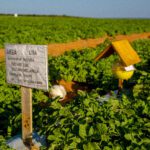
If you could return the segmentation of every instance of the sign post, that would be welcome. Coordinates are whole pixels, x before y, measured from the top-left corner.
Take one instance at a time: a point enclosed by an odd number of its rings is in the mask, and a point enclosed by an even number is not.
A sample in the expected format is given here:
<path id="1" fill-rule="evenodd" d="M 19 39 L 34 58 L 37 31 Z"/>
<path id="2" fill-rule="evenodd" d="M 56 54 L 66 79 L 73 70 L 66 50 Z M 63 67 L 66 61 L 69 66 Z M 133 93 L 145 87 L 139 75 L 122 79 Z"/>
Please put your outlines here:
<path id="1" fill-rule="evenodd" d="M 22 115 L 22 138 L 24 143 L 30 147 L 28 148 L 32 150 L 32 99 L 32 88 L 40 89 L 44 90 L 48 90 L 48 55 L 47 46 L 43 45 L 29 45 L 17 44 L 11 45 L 13 44 L 7 44 L 5 48 L 6 58 L 6 66 L 7 82 L 12 84 L 21 85 Z"/>
<path id="2" fill-rule="evenodd" d="M 21 101 L 22 107 L 22 138 L 23 142 L 30 146 L 32 145 L 32 90 L 31 88 L 27 88 L 22 86 L 21 89 L 21 93 L 22 103 Z"/>

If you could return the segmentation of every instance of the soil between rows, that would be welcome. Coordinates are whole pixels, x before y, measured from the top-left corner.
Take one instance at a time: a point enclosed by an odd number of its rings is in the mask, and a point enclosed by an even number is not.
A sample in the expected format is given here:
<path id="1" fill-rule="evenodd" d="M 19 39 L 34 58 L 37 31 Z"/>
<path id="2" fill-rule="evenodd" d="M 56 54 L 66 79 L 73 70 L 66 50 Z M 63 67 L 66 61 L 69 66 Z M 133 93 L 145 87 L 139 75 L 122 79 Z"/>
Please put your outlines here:
<path id="1" fill-rule="evenodd" d="M 107 36 L 99 38 L 93 39 L 87 39 L 83 40 L 83 39 L 72 42 L 66 43 L 60 43 L 48 44 L 48 54 L 52 56 L 57 56 L 62 55 L 65 51 L 69 51 L 73 49 L 80 50 L 84 48 L 93 47 L 93 48 L 100 44 L 104 42 L 107 38 L 112 41 L 118 40 L 122 40 L 125 39 L 129 41 L 130 42 L 131 42 L 138 39 L 150 38 L 150 32 L 146 32 L 146 33 L 135 34 L 127 35 L 118 35 L 114 37 L 109 37 Z M 0 60 L 4 58 L 5 56 L 4 49 L 0 49 Z"/>
<path id="2" fill-rule="evenodd" d="M 123 40 L 125 39 L 129 41 L 130 42 L 131 42 L 138 39 L 150 38 L 150 32 L 146 32 L 148 33 L 135 34 L 127 35 L 118 35 L 114 37 L 109 37 L 107 36 L 99 38 L 94 39 L 90 39 L 80 40 L 72 42 L 67 43 L 53 44 L 49 44 L 48 47 L 48 51 L 49 55 L 54 56 L 58 56 L 62 54 L 66 51 L 69 51 L 73 49 L 80 50 L 84 48 L 92 47 L 93 48 L 102 43 L 107 39 L 111 40 L 112 41 L 119 40 Z"/>

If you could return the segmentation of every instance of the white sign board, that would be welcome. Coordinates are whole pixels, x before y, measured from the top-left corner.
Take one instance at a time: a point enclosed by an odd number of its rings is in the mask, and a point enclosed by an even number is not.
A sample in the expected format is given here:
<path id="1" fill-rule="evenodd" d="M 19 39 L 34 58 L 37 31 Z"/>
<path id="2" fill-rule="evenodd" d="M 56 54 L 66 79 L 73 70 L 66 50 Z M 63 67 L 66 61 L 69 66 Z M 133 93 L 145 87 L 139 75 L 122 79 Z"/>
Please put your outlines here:
<path id="1" fill-rule="evenodd" d="M 47 46 L 43 45 L 28 45 L 18 44 L 16 45 L 8 44 L 5 46 L 6 62 L 6 66 L 7 82 L 10 83 L 19 85 L 27 87 L 41 89 L 48 90 L 48 61 Z"/>

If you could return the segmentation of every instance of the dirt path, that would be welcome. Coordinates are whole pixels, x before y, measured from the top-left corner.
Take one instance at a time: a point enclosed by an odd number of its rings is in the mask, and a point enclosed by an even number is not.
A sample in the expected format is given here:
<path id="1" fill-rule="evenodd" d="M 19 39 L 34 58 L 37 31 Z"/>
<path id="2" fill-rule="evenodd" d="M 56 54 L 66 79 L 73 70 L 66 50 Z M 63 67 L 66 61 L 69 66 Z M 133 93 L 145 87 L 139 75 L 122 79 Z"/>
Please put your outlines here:
<path id="1" fill-rule="evenodd" d="M 69 51 L 73 49 L 77 49 L 78 50 L 89 47 L 95 47 L 100 44 L 104 42 L 106 38 L 110 39 L 111 40 L 119 40 L 126 39 L 130 41 L 131 42 L 138 39 L 149 38 L 150 38 L 150 32 L 146 33 L 137 34 L 127 35 L 118 35 L 114 38 L 110 37 L 105 37 L 94 39 L 80 40 L 73 42 L 67 43 L 63 43 L 49 44 L 48 47 L 48 54 L 52 56 L 58 56 L 62 54 L 66 51 Z M 5 54 L 4 53 L 4 49 L 0 49 L 0 59 L 4 58 Z"/>
<path id="2" fill-rule="evenodd" d="M 111 40 L 119 40 L 126 39 L 130 41 L 131 42 L 138 39 L 149 38 L 150 38 L 150 32 L 146 33 L 139 34 L 125 35 L 119 35 L 114 38 L 110 37 L 104 37 L 95 39 L 79 40 L 74 42 L 66 43 L 56 44 L 52 44 L 48 45 L 48 51 L 49 55 L 56 56 L 58 56 L 62 54 L 66 51 L 68 51 L 74 49 L 80 50 L 81 49 L 89 47 L 95 47 L 100 44 L 104 42 L 106 39 L 107 38 Z"/>

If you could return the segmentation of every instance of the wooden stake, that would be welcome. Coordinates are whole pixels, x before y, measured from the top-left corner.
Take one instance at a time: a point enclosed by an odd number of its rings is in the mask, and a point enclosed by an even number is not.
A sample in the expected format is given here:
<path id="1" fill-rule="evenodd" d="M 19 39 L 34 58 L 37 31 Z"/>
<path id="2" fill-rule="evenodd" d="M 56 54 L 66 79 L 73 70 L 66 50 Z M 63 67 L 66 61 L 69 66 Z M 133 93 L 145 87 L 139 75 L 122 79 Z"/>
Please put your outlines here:
<path id="1" fill-rule="evenodd" d="M 119 86 L 118 84 L 120 91 L 123 87 L 123 80 L 121 79 L 119 79 Z"/>
<path id="2" fill-rule="evenodd" d="M 22 136 L 23 142 L 27 145 L 31 147 L 32 143 L 32 89 L 30 88 L 25 87 L 21 87 L 21 91 L 22 103 Z"/>
<path id="3" fill-rule="evenodd" d="M 120 79 L 119 78 L 118 89 L 117 95 L 119 95 L 123 87 L 123 81 L 124 80 Z"/>

